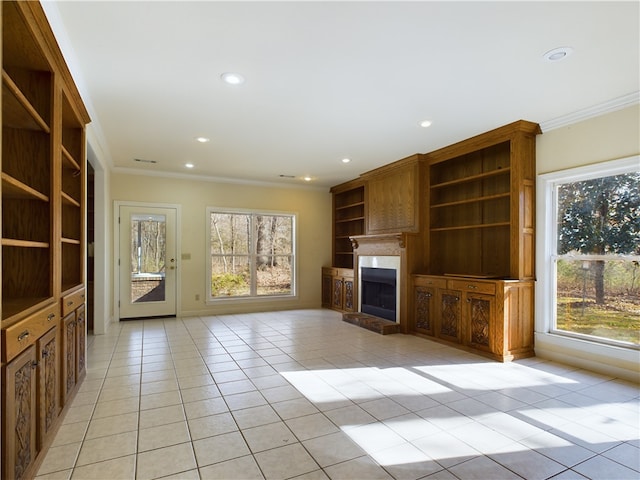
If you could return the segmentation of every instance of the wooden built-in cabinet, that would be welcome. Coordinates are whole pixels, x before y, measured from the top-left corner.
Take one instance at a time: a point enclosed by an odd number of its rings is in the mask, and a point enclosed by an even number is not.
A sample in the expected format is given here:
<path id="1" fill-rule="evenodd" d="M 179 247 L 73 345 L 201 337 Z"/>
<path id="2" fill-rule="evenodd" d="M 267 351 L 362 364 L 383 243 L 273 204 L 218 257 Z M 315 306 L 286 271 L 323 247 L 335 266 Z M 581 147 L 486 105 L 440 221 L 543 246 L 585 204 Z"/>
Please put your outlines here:
<path id="1" fill-rule="evenodd" d="M 86 335 L 84 317 L 85 267 L 85 175 L 86 167 L 85 125 L 90 121 L 40 4 L 28 1 L 2 2 L 2 94 L 1 211 L 2 275 L 1 294 L 2 426 L 2 478 L 20 479 L 33 477 L 59 424 L 61 413 L 75 393 L 86 369 Z M 74 327 L 72 342 L 68 341 L 69 325 Z M 73 369 L 73 385 L 66 380 Z"/>
<path id="2" fill-rule="evenodd" d="M 366 234 L 371 235 L 402 232 L 415 233 L 421 232 L 421 206 L 423 194 L 423 186 L 425 181 L 422 155 L 416 154 L 362 175 L 367 185 L 366 208 Z"/>
<path id="3" fill-rule="evenodd" d="M 427 335 L 441 341 L 468 349 L 501 361 L 507 361 L 533 355 L 533 305 L 534 283 L 529 280 L 481 280 L 424 275 L 413 275 L 413 291 L 414 299 L 413 326 L 416 333 Z"/>
<path id="4" fill-rule="evenodd" d="M 401 294 L 400 331 L 426 336 L 503 361 L 533 355 L 533 283 L 535 279 L 535 141 L 540 129 L 537 124 L 521 120 L 432 152 L 410 156 L 361 175 L 359 179 L 334 188 L 334 267 L 353 267 L 357 284 L 357 266 L 351 256 L 345 236 L 366 247 L 357 249 L 355 260 L 360 255 L 400 255 L 404 262 L 400 275 Z M 337 196 L 355 186 L 365 194 L 357 203 L 364 213 L 364 226 L 348 230 L 340 230 L 345 218 L 336 206 L 349 204 Z M 328 290 L 334 284 L 332 275 L 323 275 L 323 305 L 334 309 L 338 289 Z M 401 239 L 401 253 L 384 248 L 388 236 Z M 357 291 L 354 300 L 357 309 Z"/>
<path id="5" fill-rule="evenodd" d="M 344 312 L 353 312 L 357 308 L 355 295 L 354 274 L 352 269 L 341 268 L 323 267 L 322 272 L 322 306 Z"/>
<path id="6" fill-rule="evenodd" d="M 365 231 L 365 190 L 364 183 L 360 181 L 353 181 L 331 188 L 333 203 L 333 242 L 332 246 L 333 266 L 339 268 L 353 269 L 354 254 L 349 236 L 362 235 Z"/>

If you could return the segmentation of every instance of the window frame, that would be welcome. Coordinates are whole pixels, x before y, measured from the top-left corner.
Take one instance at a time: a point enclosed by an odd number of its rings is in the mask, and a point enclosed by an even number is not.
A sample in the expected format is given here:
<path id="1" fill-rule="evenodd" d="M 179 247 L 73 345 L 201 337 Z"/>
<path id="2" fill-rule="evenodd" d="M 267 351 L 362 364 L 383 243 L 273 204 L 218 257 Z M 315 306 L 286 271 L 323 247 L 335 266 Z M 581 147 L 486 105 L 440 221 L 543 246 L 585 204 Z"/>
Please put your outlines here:
<path id="1" fill-rule="evenodd" d="M 205 220 L 206 224 L 205 230 L 206 238 L 205 247 L 206 269 L 206 293 L 205 304 L 210 305 L 225 303 L 277 301 L 297 299 L 297 218 L 298 214 L 294 212 L 248 209 L 238 209 L 222 207 L 210 207 L 206 208 Z M 214 297 L 211 293 L 212 282 L 211 247 L 211 217 L 212 213 L 224 214 L 247 215 L 251 216 L 251 236 L 249 243 L 252 249 L 255 245 L 256 226 L 254 222 L 255 216 L 277 216 L 290 217 L 292 222 L 292 230 L 291 275 L 291 292 L 287 294 L 280 294 L 262 295 L 254 294 L 226 297 Z M 249 262 L 251 273 L 250 290 L 254 291 L 256 287 L 256 266 L 255 259 L 256 253 L 251 251 L 247 254 L 240 254 L 236 256 L 249 256 Z"/>
<path id="2" fill-rule="evenodd" d="M 640 154 L 630 157 L 538 175 L 537 187 L 538 193 L 537 215 L 538 241 L 536 252 L 538 277 L 536 284 L 536 333 L 567 338 L 588 344 L 620 348 L 635 351 L 640 350 L 640 346 L 604 338 L 555 329 L 556 313 L 556 293 L 557 289 L 556 276 L 556 259 L 571 257 L 567 255 L 558 255 L 557 250 L 557 204 L 557 185 L 640 171 Z M 640 257 L 627 255 L 607 256 L 607 260 L 636 260 Z M 582 255 L 576 258 L 599 257 L 596 255 Z"/>

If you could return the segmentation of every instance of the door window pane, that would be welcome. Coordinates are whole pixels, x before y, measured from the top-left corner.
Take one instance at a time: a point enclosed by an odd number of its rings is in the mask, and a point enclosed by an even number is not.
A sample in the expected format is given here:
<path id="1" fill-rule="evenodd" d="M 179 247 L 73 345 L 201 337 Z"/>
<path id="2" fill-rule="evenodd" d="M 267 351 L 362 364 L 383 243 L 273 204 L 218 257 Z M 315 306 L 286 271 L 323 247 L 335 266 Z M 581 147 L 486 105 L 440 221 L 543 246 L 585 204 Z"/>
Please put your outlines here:
<path id="1" fill-rule="evenodd" d="M 166 217 L 162 215 L 131 215 L 131 257 L 130 261 L 131 277 L 131 302 L 135 303 L 161 301 L 165 301 L 165 269 L 166 247 Z"/>

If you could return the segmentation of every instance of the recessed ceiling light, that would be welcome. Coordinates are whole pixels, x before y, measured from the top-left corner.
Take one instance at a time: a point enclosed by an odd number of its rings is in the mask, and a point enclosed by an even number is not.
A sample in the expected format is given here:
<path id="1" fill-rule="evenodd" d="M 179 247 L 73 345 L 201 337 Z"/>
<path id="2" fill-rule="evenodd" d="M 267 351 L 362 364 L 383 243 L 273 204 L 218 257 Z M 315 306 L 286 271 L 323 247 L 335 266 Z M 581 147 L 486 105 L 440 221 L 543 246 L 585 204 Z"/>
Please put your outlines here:
<path id="1" fill-rule="evenodd" d="M 310 182 L 312 179 L 312 177 L 308 176 L 306 176 L 302 178 L 307 182 Z"/>
<path id="2" fill-rule="evenodd" d="M 431 126 L 432 124 L 433 123 L 429 120 L 423 120 L 418 123 L 420 127 L 426 128 Z"/>
<path id="3" fill-rule="evenodd" d="M 552 62 L 563 60 L 573 52 L 573 49 L 570 47 L 559 47 L 546 52 L 543 56 L 544 60 Z"/>
<path id="4" fill-rule="evenodd" d="M 232 85 L 239 85 L 243 84 L 245 80 L 243 76 L 239 74 L 230 72 L 226 72 L 221 75 L 221 79 L 226 83 Z"/>
<path id="5" fill-rule="evenodd" d="M 351 159 L 349 158 L 344 158 L 340 161 L 342 161 L 342 163 L 350 163 L 351 161 Z"/>
<path id="6" fill-rule="evenodd" d="M 192 169 L 190 168 L 194 168 L 194 164 L 190 163 L 186 163 L 184 166 L 187 168 Z"/>
<path id="7" fill-rule="evenodd" d="M 210 139 L 209 138 L 200 136 L 201 137 L 195 137 L 195 140 L 200 143 L 206 143 L 210 141 Z"/>

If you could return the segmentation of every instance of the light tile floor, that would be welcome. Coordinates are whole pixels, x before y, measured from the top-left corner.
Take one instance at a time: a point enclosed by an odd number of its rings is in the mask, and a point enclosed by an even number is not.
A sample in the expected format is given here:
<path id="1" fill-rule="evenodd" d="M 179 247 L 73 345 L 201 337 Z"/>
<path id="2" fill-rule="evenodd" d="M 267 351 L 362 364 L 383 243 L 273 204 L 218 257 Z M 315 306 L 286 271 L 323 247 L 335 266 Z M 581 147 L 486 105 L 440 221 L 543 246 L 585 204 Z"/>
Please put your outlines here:
<path id="1" fill-rule="evenodd" d="M 536 358 L 501 364 L 420 338 L 401 334 L 382 336 L 341 321 L 340 314 L 329 310 L 296 311 L 120 322 L 104 336 L 90 336 L 87 374 L 40 469 L 38 478 L 91 479 L 333 479 L 636 479 L 640 479 L 640 391 L 638 385 Z"/>

